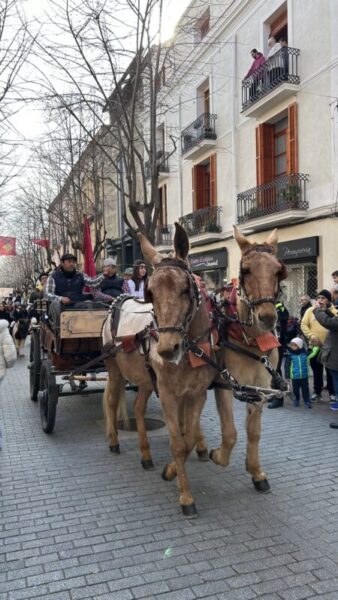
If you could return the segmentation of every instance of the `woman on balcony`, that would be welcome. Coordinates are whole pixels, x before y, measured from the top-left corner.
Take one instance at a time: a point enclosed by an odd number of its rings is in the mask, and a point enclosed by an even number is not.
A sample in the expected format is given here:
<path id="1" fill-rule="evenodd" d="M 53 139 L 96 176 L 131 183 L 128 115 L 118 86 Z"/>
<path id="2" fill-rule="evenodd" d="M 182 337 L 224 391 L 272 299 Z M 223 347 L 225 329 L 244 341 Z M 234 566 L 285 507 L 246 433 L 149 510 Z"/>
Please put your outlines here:
<path id="1" fill-rule="evenodd" d="M 283 58 L 281 53 L 282 45 L 278 42 L 277 42 L 275 37 L 271 36 L 268 41 L 268 45 L 270 49 L 267 58 L 267 63 L 269 72 L 270 86 L 273 86 L 281 80 L 283 76 Z"/>

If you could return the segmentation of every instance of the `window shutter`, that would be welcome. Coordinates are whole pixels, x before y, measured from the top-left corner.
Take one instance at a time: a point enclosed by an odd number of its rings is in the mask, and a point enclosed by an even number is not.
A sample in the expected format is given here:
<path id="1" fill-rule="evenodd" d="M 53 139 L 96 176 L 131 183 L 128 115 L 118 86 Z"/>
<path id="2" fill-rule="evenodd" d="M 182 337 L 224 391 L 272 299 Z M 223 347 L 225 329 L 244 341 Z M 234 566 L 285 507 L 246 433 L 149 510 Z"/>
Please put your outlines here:
<path id="1" fill-rule="evenodd" d="M 211 206 L 217 206 L 217 154 L 215 153 L 210 156 L 210 202 Z"/>
<path id="2" fill-rule="evenodd" d="M 274 130 L 273 125 L 263 123 L 256 128 L 256 170 L 257 184 L 258 186 L 271 181 L 274 177 Z"/>
<path id="3" fill-rule="evenodd" d="M 195 165 L 192 169 L 192 206 L 194 212 L 196 209 L 196 168 Z"/>
<path id="4" fill-rule="evenodd" d="M 288 119 L 287 142 L 287 173 L 290 174 L 294 173 L 298 173 L 298 118 L 297 103 L 294 103 L 288 106 Z"/>
<path id="5" fill-rule="evenodd" d="M 204 207 L 205 190 L 205 186 L 204 177 L 205 171 L 203 165 L 195 165 L 192 170 L 192 178 L 193 200 L 193 211 L 198 210 Z"/>

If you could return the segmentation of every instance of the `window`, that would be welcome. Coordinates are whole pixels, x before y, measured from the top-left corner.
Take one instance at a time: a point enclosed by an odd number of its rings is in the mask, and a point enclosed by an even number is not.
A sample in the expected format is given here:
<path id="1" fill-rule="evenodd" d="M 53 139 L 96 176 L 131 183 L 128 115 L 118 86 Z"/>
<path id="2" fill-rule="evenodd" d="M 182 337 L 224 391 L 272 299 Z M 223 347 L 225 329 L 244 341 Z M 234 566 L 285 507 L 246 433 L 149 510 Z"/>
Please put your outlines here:
<path id="1" fill-rule="evenodd" d="M 270 32 L 269 37 L 273 36 L 278 41 L 281 36 L 287 37 L 288 33 L 288 23 L 287 10 L 283 9 L 281 13 L 270 22 Z"/>
<path id="2" fill-rule="evenodd" d="M 274 126 L 274 171 L 275 177 L 286 174 L 287 172 L 287 136 L 288 120 L 289 119 L 285 118 L 278 122 Z"/>
<path id="3" fill-rule="evenodd" d="M 298 173 L 298 165 L 297 104 L 295 103 L 288 107 L 287 116 L 280 119 L 274 123 L 264 123 L 258 126 L 256 130 L 256 173 L 258 186 L 270 182 L 277 177 L 281 175 L 294 173 Z"/>
<path id="4" fill-rule="evenodd" d="M 192 170 L 192 180 L 193 202 L 193 210 L 197 210 L 217 205 L 217 191 L 216 168 L 216 154 L 213 154 L 211 157 L 201 163 L 194 166 Z"/>
<path id="5" fill-rule="evenodd" d="M 156 86 L 156 92 L 158 92 L 160 91 L 162 87 L 166 85 L 166 75 L 165 66 L 163 65 L 161 69 L 159 71 L 156 76 L 156 83 L 155 88 Z"/>
<path id="6" fill-rule="evenodd" d="M 195 42 L 198 43 L 206 36 L 210 29 L 210 12 L 209 7 L 198 20 L 196 24 L 195 33 Z"/>

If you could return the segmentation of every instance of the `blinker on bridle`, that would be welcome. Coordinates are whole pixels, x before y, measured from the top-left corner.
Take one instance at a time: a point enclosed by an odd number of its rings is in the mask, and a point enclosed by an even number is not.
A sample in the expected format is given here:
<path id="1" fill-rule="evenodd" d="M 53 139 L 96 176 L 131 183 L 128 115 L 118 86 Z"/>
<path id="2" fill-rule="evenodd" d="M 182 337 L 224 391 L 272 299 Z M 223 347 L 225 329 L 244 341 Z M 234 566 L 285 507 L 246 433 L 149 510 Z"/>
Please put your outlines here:
<path id="1" fill-rule="evenodd" d="M 157 327 L 157 333 L 163 333 L 176 332 L 181 334 L 184 338 L 186 335 L 191 321 L 201 304 L 201 293 L 192 273 L 188 267 L 183 262 L 169 258 L 164 258 L 158 266 L 155 266 L 155 271 L 162 270 L 168 267 L 179 269 L 184 271 L 188 277 L 189 287 L 189 299 L 190 297 L 189 307 L 185 316 L 181 324 L 176 326 Z M 155 322 L 156 320 L 156 313 L 155 315 Z"/>

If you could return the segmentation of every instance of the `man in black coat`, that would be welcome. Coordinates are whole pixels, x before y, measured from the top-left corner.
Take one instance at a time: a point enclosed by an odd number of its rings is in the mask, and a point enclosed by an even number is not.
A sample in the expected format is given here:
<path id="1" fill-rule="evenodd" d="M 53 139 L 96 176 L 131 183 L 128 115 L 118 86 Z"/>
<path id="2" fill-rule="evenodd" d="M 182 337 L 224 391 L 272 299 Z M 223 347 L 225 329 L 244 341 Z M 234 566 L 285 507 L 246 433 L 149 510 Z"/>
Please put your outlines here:
<path id="1" fill-rule="evenodd" d="M 48 277 L 45 288 L 45 295 L 51 302 L 49 313 L 50 318 L 56 328 L 59 329 L 61 310 L 67 307 L 84 307 L 83 302 L 89 300 L 89 296 L 85 294 L 83 290 L 85 286 L 98 287 L 103 279 L 103 274 L 92 278 L 87 275 L 82 273 L 76 269 L 76 256 L 70 253 L 64 253 L 60 260 L 60 268 L 55 271 Z M 91 308 L 91 304 L 86 305 Z"/>
<path id="2" fill-rule="evenodd" d="M 115 259 L 110 257 L 105 259 L 103 263 L 103 279 L 100 285 L 100 290 L 105 297 L 105 300 L 110 301 L 119 296 L 123 293 L 123 279 L 117 275 L 116 263 Z"/>

